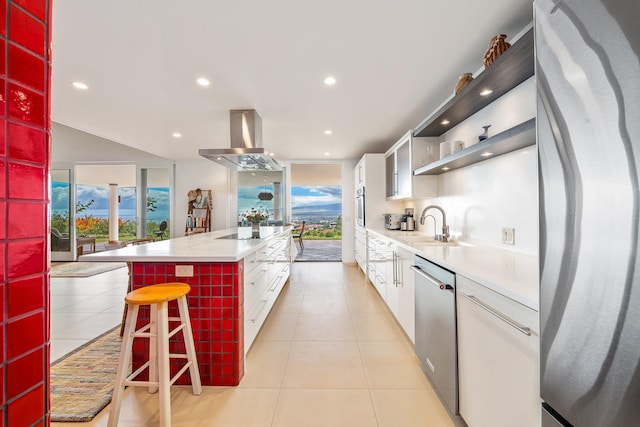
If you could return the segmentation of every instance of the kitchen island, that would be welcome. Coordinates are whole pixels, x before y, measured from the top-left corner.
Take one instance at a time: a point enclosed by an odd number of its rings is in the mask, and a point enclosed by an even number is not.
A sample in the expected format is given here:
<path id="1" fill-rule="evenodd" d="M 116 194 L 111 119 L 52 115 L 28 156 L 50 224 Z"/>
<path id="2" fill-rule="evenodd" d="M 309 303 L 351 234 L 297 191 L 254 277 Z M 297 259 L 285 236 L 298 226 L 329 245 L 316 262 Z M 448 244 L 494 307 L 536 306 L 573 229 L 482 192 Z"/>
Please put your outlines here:
<path id="1" fill-rule="evenodd" d="M 183 282 L 192 286 L 188 298 L 189 309 L 202 385 L 229 386 L 238 385 L 244 374 L 244 359 L 246 352 L 289 276 L 292 249 L 290 233 L 291 227 L 261 227 L 261 239 L 251 239 L 251 228 L 233 228 L 122 248 L 115 250 L 81 256 L 79 261 L 127 262 L 130 270 L 130 289 L 166 282 Z M 135 370 L 148 359 L 148 340 L 136 340 L 133 349 L 133 364 Z M 149 307 L 141 307 L 137 327 L 148 322 L 150 315 Z M 182 338 L 175 338 L 170 343 L 171 353 L 183 352 Z M 175 384 L 189 384 L 189 378 L 187 372 L 177 380 Z M 170 317 L 177 317 L 177 306 L 170 305 Z M 171 360 L 172 376 L 179 364 Z"/>

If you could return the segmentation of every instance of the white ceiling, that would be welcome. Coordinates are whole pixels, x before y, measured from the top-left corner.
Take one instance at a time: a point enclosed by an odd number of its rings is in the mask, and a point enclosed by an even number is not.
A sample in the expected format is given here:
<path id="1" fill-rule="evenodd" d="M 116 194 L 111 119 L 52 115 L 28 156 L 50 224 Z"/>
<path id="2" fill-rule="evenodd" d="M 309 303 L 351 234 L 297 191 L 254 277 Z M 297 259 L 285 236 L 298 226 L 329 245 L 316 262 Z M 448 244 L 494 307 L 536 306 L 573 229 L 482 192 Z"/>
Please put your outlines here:
<path id="1" fill-rule="evenodd" d="M 482 57 L 491 37 L 501 32 L 513 37 L 532 20 L 532 0 L 317 0 L 115 0 L 105 1 L 67 0 L 53 2 L 53 30 L 52 118 L 56 122 L 173 160 L 198 158 L 197 149 L 229 147 L 228 109 L 255 108 L 263 118 L 263 145 L 279 159 L 301 160 L 359 158 L 364 152 L 383 152 L 409 129 L 416 126 L 451 94 L 461 73 L 477 71 L 482 65 Z M 91 89 L 82 92 L 70 86 L 75 79 L 87 83 Z M 212 82 L 208 89 L 195 85 L 195 78 L 205 76 Z M 336 76 L 337 84 L 328 88 L 322 81 L 328 75 Z M 178 140 L 171 136 L 176 131 L 184 135 Z M 323 133 L 327 128 L 334 132 L 329 137 Z"/>

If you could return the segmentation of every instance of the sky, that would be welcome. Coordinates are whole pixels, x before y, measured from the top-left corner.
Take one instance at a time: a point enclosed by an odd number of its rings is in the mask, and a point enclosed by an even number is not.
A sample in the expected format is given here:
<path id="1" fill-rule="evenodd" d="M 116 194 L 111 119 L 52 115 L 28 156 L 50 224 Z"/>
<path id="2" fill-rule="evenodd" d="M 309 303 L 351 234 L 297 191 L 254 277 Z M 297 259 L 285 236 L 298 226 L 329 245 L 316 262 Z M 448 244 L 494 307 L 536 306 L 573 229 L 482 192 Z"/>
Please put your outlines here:
<path id="1" fill-rule="evenodd" d="M 306 212 L 312 211 L 316 208 L 325 212 L 330 205 L 332 211 L 340 213 L 339 212 L 342 201 L 342 186 L 293 186 L 291 189 L 291 204 L 294 211 L 302 209 Z M 273 186 L 261 186 L 243 186 L 238 188 L 238 211 L 240 214 L 251 211 L 251 209 L 265 209 L 273 213 L 274 200 L 268 201 L 263 201 L 258 198 L 258 194 L 262 192 L 268 192 L 273 193 Z"/>
<path id="2" fill-rule="evenodd" d="M 91 215 L 95 217 L 104 218 L 108 218 L 109 196 L 109 191 L 108 187 L 76 185 L 76 195 L 78 203 L 87 204 L 92 198 L 95 202 L 86 210 L 76 215 L 82 217 L 86 215 Z M 149 220 L 169 220 L 169 188 L 149 188 L 149 195 L 156 200 L 156 210 L 148 214 Z M 120 202 L 118 208 L 120 217 L 124 219 L 134 219 L 136 215 L 136 201 L 135 188 L 131 187 L 125 188 L 119 188 Z M 51 207 L 53 212 L 66 212 L 69 208 L 68 204 L 69 190 L 69 185 L 66 183 L 52 182 Z"/>

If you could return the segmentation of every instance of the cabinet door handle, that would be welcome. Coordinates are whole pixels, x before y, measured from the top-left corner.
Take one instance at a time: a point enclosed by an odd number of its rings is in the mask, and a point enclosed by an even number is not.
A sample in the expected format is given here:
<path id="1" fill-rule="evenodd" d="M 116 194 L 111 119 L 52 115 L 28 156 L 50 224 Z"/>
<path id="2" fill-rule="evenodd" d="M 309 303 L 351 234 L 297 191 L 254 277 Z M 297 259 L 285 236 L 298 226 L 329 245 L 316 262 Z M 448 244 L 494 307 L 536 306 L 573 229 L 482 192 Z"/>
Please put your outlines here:
<path id="1" fill-rule="evenodd" d="M 460 292 L 461 295 L 468 300 L 509 325 L 516 329 L 525 335 L 530 336 L 531 332 L 530 328 L 523 325 L 519 323 L 507 316 L 494 309 L 474 296 L 470 295 Z"/>
<path id="2" fill-rule="evenodd" d="M 263 310 L 266 307 L 268 300 L 261 300 L 260 302 L 262 305 L 253 318 L 249 320 L 251 323 L 255 323 L 258 317 L 258 316 Z"/>

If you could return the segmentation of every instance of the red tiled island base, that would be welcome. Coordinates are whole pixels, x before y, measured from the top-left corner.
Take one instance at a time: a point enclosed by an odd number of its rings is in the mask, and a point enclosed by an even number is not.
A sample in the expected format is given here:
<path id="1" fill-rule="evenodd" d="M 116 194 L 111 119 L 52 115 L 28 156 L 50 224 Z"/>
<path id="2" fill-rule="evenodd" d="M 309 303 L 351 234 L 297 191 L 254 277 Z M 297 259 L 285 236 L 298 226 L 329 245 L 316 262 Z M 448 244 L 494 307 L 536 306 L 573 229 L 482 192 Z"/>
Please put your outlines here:
<path id="1" fill-rule="evenodd" d="M 180 282 L 189 284 L 192 288 L 187 298 L 202 385 L 213 386 L 237 386 L 244 375 L 244 343 L 243 282 L 244 260 L 234 262 L 221 263 L 215 262 L 190 262 L 178 263 L 146 262 L 133 262 L 131 268 L 131 281 L 133 289 L 155 284 L 169 282 Z M 137 369 L 148 360 L 149 340 L 137 338 L 133 346 L 133 370 Z M 182 333 L 178 332 L 170 341 L 170 353 L 185 353 Z M 175 277 L 176 265 L 193 266 L 193 277 Z M 149 322 L 150 312 L 149 306 L 140 306 L 138 328 Z M 172 376 L 185 364 L 184 359 L 171 359 Z M 184 385 L 190 384 L 188 370 L 174 383 Z M 178 317 L 177 306 L 174 301 L 169 303 L 169 317 Z"/>

